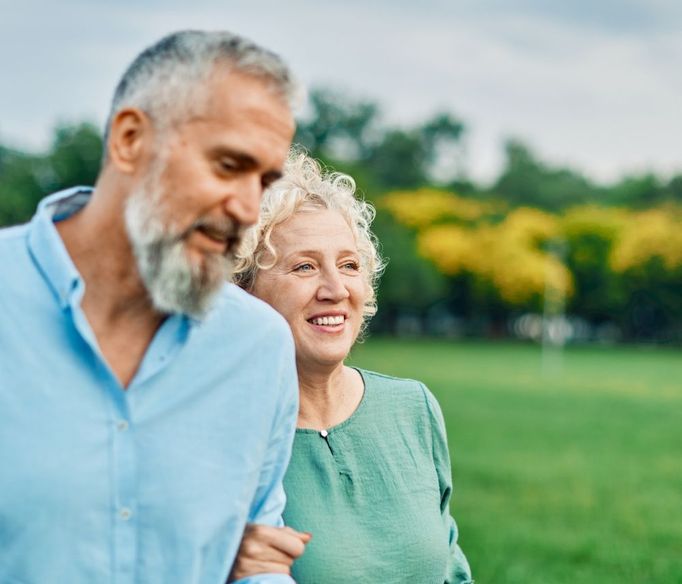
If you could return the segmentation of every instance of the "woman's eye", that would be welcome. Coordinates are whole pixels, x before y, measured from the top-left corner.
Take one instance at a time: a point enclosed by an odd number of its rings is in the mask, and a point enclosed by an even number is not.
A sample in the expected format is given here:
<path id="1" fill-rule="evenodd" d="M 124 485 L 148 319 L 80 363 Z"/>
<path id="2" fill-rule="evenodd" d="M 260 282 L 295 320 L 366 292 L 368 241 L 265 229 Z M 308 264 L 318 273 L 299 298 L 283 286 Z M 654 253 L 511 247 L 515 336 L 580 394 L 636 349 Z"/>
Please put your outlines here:
<path id="1" fill-rule="evenodd" d="M 359 271 L 360 267 L 358 262 L 354 261 L 345 262 L 342 266 L 343 269 L 351 271 Z"/>
<path id="2" fill-rule="evenodd" d="M 313 265 L 309 263 L 305 263 L 299 265 L 294 268 L 294 271 L 301 272 L 308 272 L 313 270 Z"/>

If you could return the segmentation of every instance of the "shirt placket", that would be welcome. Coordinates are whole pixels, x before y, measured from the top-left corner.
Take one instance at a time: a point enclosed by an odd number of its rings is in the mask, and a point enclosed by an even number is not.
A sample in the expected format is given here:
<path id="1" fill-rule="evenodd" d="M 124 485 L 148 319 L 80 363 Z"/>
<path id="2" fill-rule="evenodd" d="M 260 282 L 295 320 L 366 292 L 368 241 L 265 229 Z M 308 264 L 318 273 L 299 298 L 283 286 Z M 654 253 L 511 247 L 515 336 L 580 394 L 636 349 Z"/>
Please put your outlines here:
<path id="1" fill-rule="evenodd" d="M 72 299 L 71 309 L 74 323 L 84 341 L 90 346 L 96 363 L 110 409 L 109 423 L 111 436 L 110 469 L 112 500 L 110 511 L 113 528 L 112 555 L 113 570 L 112 579 L 113 584 L 134 584 L 136 575 L 135 570 L 137 562 L 138 502 L 137 484 L 138 455 L 135 443 L 133 418 L 130 403 L 130 393 L 132 386 L 125 391 L 109 367 L 100 351 L 93 333 L 83 313 L 76 304 L 80 299 L 82 292 L 75 290 Z"/>
<path id="2" fill-rule="evenodd" d="M 137 456 L 134 437 L 134 426 L 127 397 L 123 395 L 116 400 L 115 417 L 113 421 L 113 442 L 112 469 L 114 501 L 113 509 L 114 545 L 115 584 L 132 584 L 135 580 L 135 567 L 137 562 L 138 500 L 136 486 L 138 481 L 137 472 Z M 123 393 L 120 389 L 116 388 L 119 393 Z"/>
<path id="3" fill-rule="evenodd" d="M 319 436 L 325 443 L 336 471 L 341 478 L 346 489 L 351 496 L 354 488 L 354 477 L 351 469 L 347 463 L 345 455 L 345 450 L 341 436 L 340 431 L 333 431 L 322 430 L 318 432 Z"/>

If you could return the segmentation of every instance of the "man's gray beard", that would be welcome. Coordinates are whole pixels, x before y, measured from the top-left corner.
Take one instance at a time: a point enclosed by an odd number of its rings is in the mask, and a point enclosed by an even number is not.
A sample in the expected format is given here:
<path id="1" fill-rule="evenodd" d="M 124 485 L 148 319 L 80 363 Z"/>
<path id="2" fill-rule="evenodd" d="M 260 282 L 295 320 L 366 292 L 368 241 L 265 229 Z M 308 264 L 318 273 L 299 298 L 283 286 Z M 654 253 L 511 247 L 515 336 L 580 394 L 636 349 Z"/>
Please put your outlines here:
<path id="1" fill-rule="evenodd" d="M 139 273 L 155 309 L 162 313 L 181 313 L 200 318 L 205 315 L 216 295 L 227 279 L 231 277 L 234 266 L 234 259 L 232 251 L 226 255 L 212 253 L 205 256 L 203 264 L 194 265 L 188 256 L 185 247 L 186 238 L 192 230 L 201 225 L 201 220 L 182 233 L 177 233 L 162 221 L 163 209 L 158 200 L 158 174 L 153 172 L 146 186 L 137 190 L 130 195 L 125 207 L 125 224 L 136 260 Z M 231 245 L 230 250 L 237 246 Z"/>

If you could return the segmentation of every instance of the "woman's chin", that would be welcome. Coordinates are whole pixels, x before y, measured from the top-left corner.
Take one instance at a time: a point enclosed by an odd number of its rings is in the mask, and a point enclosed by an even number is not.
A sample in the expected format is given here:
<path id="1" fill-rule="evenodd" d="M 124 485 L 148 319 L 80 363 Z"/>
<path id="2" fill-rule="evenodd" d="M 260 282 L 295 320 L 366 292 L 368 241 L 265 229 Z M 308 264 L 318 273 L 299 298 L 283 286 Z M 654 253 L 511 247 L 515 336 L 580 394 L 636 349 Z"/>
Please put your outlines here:
<path id="1" fill-rule="evenodd" d="M 341 347 L 317 347 L 312 351 L 307 351 L 297 350 L 297 364 L 299 368 L 303 370 L 308 369 L 315 369 L 326 368 L 331 370 L 338 366 L 343 364 L 350 351 L 350 347 L 346 344 Z"/>

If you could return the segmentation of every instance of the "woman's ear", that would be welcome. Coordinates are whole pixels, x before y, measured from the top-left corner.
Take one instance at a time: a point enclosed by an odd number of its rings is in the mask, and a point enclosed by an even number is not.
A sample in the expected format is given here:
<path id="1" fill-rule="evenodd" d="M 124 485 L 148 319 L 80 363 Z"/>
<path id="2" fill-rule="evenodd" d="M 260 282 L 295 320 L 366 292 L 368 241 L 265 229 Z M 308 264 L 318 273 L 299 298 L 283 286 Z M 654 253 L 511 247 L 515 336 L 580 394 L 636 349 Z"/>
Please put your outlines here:
<path id="1" fill-rule="evenodd" d="M 121 172 L 127 174 L 134 174 L 151 146 L 153 129 L 150 119 L 144 112 L 136 108 L 127 108 L 118 112 L 112 120 L 109 131 L 108 150 L 108 160 Z"/>

